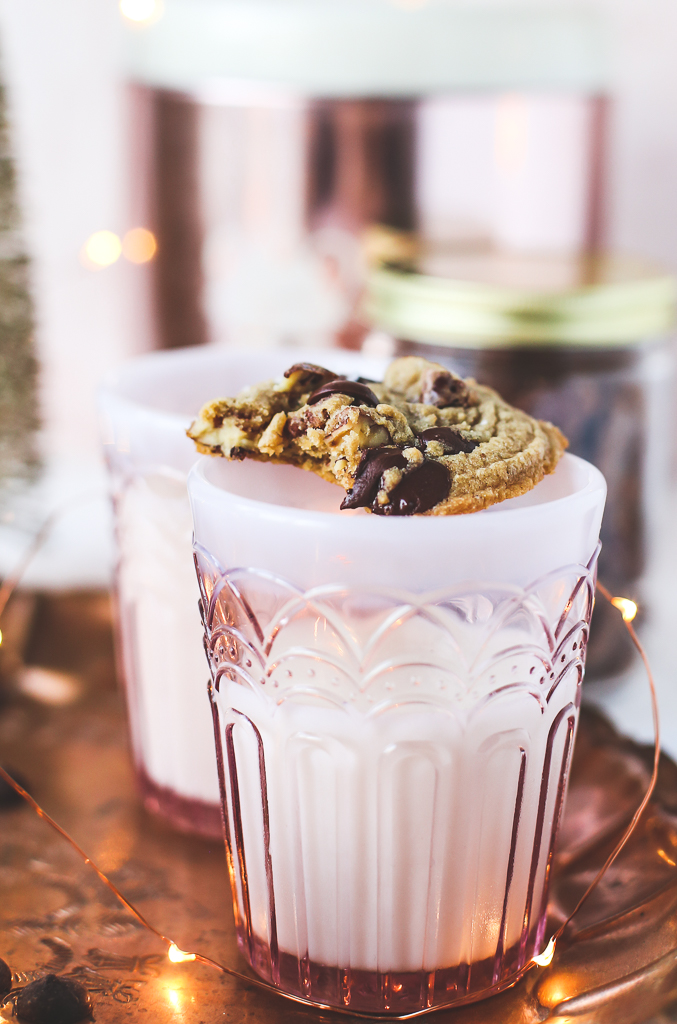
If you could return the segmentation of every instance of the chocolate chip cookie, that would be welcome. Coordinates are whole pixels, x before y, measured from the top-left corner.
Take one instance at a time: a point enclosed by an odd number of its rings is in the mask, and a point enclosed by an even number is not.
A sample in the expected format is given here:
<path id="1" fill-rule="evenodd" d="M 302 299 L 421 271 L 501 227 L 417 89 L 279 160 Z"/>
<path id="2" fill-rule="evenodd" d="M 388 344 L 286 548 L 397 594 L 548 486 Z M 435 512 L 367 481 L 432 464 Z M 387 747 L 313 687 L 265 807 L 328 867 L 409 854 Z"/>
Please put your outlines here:
<path id="1" fill-rule="evenodd" d="M 246 389 L 235 398 L 218 399 L 204 406 L 188 432 L 200 451 L 235 459 L 251 458 L 297 465 L 344 487 L 348 493 L 340 508 L 367 508 L 378 515 L 441 515 L 473 512 L 528 491 L 555 468 L 568 442 L 554 425 L 533 418 L 505 403 L 494 390 L 458 377 L 440 365 L 417 357 L 404 357 L 391 362 L 382 382 L 346 379 L 321 366 L 304 363 L 291 365 L 281 381 L 269 381 Z"/>

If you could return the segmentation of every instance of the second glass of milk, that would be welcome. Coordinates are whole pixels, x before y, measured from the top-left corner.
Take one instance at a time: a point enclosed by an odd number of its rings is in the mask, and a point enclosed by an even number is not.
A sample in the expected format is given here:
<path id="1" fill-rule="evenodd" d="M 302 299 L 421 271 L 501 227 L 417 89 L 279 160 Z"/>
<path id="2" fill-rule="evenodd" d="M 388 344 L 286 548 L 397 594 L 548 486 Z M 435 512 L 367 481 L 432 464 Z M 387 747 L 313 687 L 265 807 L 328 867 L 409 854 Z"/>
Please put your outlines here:
<path id="1" fill-rule="evenodd" d="M 605 482 L 595 467 L 567 454 L 555 472 L 528 494 L 478 513 L 452 517 L 381 518 L 359 511 L 338 513 L 342 490 L 294 467 L 202 458 L 188 476 L 202 614 L 208 656 L 230 880 L 240 949 L 255 971 L 289 994 L 355 1011 L 401 1013 L 474 1001 L 514 984 L 544 944 L 549 873 L 566 791 L 593 600 L 599 529 L 605 498 Z"/>
<path id="2" fill-rule="evenodd" d="M 218 778 L 213 751 L 213 722 L 207 687 L 209 673 L 205 662 L 192 548 L 192 523 L 185 478 L 198 455 L 185 430 L 207 399 L 232 394 L 261 378 L 279 376 L 295 361 L 321 362 L 328 354 L 314 350 L 243 351 L 205 347 L 150 354 L 125 363 L 101 388 L 99 400 L 104 447 L 114 501 L 118 556 L 115 594 L 116 600 L 119 667 L 126 691 L 130 730 L 138 784 L 146 807 L 182 830 L 220 837 L 222 833 Z M 331 352 L 331 364 L 339 373 L 380 375 L 381 363 L 352 354 Z"/>

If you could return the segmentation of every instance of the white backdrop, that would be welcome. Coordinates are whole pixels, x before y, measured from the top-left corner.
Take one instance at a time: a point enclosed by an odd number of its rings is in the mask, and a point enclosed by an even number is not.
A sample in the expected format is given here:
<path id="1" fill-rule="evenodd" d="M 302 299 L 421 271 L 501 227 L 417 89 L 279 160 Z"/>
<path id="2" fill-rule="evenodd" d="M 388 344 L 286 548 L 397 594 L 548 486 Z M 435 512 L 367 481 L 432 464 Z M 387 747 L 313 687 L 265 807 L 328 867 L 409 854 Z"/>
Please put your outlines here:
<path id="1" fill-rule="evenodd" d="M 105 227 L 121 234 L 130 227 L 125 198 L 127 174 L 124 80 L 124 31 L 116 0 L 0 0 L 0 47 L 9 88 L 16 154 L 19 162 L 28 243 L 33 257 L 40 357 L 43 365 L 43 411 L 46 427 L 46 449 L 50 454 L 95 456 L 97 448 L 93 395 L 96 380 L 120 359 L 144 346 L 145 331 L 132 291 L 142 270 L 122 261 L 95 273 L 80 264 L 79 251 L 90 234 Z M 672 0 L 593 0 L 608 16 L 611 43 L 612 86 L 616 99 L 611 142 L 612 162 L 608 210 L 610 239 L 616 247 L 659 260 L 677 271 L 677 59 L 677 4 Z M 555 6 L 557 0 L 531 0 L 542 7 Z M 514 0 L 493 0 L 493 4 L 508 5 Z"/>
<path id="2" fill-rule="evenodd" d="M 144 270 L 122 261 L 95 273 L 80 263 L 80 249 L 93 232 L 106 228 L 122 235 L 130 226 L 126 203 L 127 158 L 123 80 L 124 32 L 116 0 L 0 0 L 0 44 L 10 101 L 28 244 L 32 255 L 37 313 L 37 340 L 42 369 L 44 448 L 51 474 L 43 491 L 44 505 L 91 484 L 102 488 L 94 394 L 99 377 L 128 355 L 143 349 L 146 335 L 136 287 Z M 611 161 L 608 202 L 609 236 L 612 246 L 659 261 L 677 272 L 677 3 L 673 0 L 590 0 L 607 16 L 611 46 L 611 84 L 616 106 L 611 129 Z M 102 500 L 73 513 L 55 537 L 41 565 L 35 566 L 34 581 L 55 585 L 106 583 L 110 570 L 110 530 Z M 668 593 L 673 594 L 674 552 L 662 562 L 664 579 L 656 592 L 665 595 L 647 640 L 663 685 L 661 697 L 671 753 L 677 754 L 677 713 L 669 659 L 657 635 L 669 637 Z M 650 737 L 648 706 L 639 678 L 632 677 L 622 691 L 596 692 L 622 727 L 644 740 Z M 16 557 L 16 539 L 0 531 L 0 575 Z M 554 7 L 558 0 L 531 0 L 542 8 Z M 510 5 L 514 0 L 491 0 L 495 4 Z"/>

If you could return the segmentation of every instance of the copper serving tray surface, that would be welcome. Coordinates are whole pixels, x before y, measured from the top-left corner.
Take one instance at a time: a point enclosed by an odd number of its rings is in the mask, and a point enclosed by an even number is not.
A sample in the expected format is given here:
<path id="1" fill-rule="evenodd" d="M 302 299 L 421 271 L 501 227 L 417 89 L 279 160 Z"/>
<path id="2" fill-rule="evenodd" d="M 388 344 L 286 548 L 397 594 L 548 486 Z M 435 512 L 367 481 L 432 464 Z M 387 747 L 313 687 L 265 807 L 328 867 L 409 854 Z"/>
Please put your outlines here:
<path id="1" fill-rule="evenodd" d="M 150 920 L 184 949 L 195 950 L 245 971 L 236 947 L 222 844 L 180 835 L 145 813 L 135 791 L 121 696 L 115 688 L 108 597 L 85 594 L 35 600 L 14 631 L 27 641 L 4 644 L 0 690 L 0 760 L 22 774 L 35 798 L 66 828 Z M 132 1021 L 208 1024 L 246 1022 L 293 1024 L 341 1018 L 302 1007 L 229 978 L 197 963 L 170 964 L 163 945 L 131 918 L 64 841 L 24 804 L 0 810 L 0 954 L 12 967 L 16 987 L 50 971 L 76 977 L 90 989 L 97 1024 Z M 439 1012 L 427 1019 L 454 1024 L 534 1024 L 546 1021 L 610 1024 L 677 1020 L 668 1007 L 677 1000 L 677 766 L 664 757 L 657 793 L 632 841 L 579 914 L 568 940 L 561 940 L 551 967 L 534 969 L 511 991 L 462 1009 Z M 594 712 L 583 711 L 551 898 L 553 927 L 566 916 L 597 871 L 631 817 L 649 780 L 651 751 L 621 737 Z M 34 687 L 30 697 L 11 681 L 24 662 L 65 672 L 63 690 Z M 0 1020 L 13 1020 L 11 1002 L 0 1013 Z"/>

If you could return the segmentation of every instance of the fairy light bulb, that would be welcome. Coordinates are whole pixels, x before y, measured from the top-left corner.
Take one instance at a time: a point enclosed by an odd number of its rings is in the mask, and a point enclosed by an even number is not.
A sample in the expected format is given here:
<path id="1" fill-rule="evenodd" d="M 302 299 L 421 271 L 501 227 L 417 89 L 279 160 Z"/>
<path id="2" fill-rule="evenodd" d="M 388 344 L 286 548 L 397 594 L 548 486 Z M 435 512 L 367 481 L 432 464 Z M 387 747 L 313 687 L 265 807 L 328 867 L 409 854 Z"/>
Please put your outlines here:
<path id="1" fill-rule="evenodd" d="M 83 249 L 82 260 L 85 265 L 95 269 L 108 267 L 118 260 L 122 252 L 122 243 L 118 235 L 108 230 L 100 230 L 90 236 Z"/>
<path id="2" fill-rule="evenodd" d="M 196 960 L 196 954 L 183 951 L 176 944 L 172 942 L 168 949 L 168 957 L 171 962 L 175 963 L 179 963 Z"/>
<path id="3" fill-rule="evenodd" d="M 122 242 L 122 252 L 126 259 L 135 264 L 141 264 L 149 262 L 154 258 L 158 247 L 156 238 L 152 231 L 143 227 L 137 227 L 129 230 L 124 236 Z"/>
<path id="4" fill-rule="evenodd" d="M 550 965 L 553 959 L 555 950 L 556 942 L 555 937 L 553 936 L 541 954 L 533 956 L 532 961 L 535 964 L 541 967 L 546 967 Z"/>
<path id="5" fill-rule="evenodd" d="M 611 601 L 612 605 L 618 609 L 621 613 L 622 617 L 625 622 L 632 622 L 636 616 L 638 611 L 638 605 L 630 599 L 621 597 L 613 597 Z"/>

